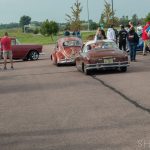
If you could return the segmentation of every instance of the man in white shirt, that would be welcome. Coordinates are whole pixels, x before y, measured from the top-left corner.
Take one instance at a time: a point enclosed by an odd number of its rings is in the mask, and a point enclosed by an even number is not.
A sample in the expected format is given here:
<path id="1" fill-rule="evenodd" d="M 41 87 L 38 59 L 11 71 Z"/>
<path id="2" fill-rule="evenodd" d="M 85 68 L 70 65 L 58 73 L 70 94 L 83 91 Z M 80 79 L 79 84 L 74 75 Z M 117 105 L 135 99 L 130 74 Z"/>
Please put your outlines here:
<path id="1" fill-rule="evenodd" d="M 111 25 L 109 29 L 108 27 L 107 34 L 107 39 L 110 40 L 114 40 L 112 41 L 116 42 L 116 37 L 115 32 L 113 28 L 113 25 Z"/>

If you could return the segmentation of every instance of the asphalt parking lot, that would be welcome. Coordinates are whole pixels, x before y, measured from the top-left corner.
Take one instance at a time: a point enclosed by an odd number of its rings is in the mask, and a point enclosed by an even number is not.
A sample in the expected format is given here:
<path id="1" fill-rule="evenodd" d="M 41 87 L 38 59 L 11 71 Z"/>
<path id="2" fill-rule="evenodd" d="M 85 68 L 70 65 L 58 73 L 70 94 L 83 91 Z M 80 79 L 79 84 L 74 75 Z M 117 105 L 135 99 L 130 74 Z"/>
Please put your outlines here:
<path id="1" fill-rule="evenodd" d="M 114 72 L 96 72 L 96 74 L 91 76 L 86 76 L 82 73 L 77 71 L 75 66 L 65 66 L 57 67 L 53 65 L 49 58 L 53 45 L 49 46 L 44 46 L 45 55 L 40 57 L 40 60 L 36 61 L 28 61 L 24 62 L 20 61 L 16 61 L 14 65 L 15 70 L 0 70 L 0 150 L 149 150 L 150 148 L 150 66 L 150 54 L 143 56 L 139 53 L 137 57 L 137 62 L 132 62 L 126 73 Z"/>

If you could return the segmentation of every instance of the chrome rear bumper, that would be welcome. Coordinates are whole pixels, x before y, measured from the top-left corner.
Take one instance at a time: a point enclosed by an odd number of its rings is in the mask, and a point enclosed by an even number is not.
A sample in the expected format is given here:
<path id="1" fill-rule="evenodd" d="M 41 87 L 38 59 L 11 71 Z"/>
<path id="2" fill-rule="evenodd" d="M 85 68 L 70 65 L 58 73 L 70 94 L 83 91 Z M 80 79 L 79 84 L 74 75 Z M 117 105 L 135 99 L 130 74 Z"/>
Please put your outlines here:
<path id="1" fill-rule="evenodd" d="M 56 63 L 61 64 L 72 64 L 73 63 L 74 64 L 75 63 L 75 59 L 62 59 L 60 60 Z"/>
<path id="2" fill-rule="evenodd" d="M 85 69 L 90 70 L 95 69 L 99 70 L 100 69 L 115 68 L 128 67 L 129 66 L 129 62 L 127 61 L 123 61 L 125 62 L 121 62 L 107 63 L 109 64 L 103 63 L 90 64 L 86 64 L 85 67 Z"/>

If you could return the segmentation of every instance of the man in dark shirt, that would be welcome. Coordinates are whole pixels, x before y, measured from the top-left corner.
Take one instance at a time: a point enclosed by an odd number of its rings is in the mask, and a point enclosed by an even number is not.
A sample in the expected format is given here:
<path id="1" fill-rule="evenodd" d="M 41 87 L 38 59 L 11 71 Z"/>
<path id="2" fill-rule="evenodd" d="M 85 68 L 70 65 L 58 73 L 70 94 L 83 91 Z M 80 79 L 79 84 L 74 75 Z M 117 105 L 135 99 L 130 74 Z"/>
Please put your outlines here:
<path id="1" fill-rule="evenodd" d="M 127 34 L 128 34 L 126 30 L 125 30 L 123 25 L 121 25 L 121 30 L 119 32 L 119 48 L 121 51 L 123 47 L 124 52 L 126 50 L 126 46 Z"/>

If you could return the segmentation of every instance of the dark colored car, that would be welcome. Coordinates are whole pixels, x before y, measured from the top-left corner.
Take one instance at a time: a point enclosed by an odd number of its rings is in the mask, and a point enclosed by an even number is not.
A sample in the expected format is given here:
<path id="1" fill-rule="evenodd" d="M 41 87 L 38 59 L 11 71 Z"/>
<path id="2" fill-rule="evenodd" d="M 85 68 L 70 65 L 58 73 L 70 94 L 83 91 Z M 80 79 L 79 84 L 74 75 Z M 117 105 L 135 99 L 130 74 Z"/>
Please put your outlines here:
<path id="1" fill-rule="evenodd" d="M 129 67 L 128 55 L 127 53 L 121 50 L 120 51 L 116 44 L 116 43 L 110 40 L 103 40 L 99 41 L 90 41 L 85 44 L 80 52 L 76 57 L 76 65 L 77 69 L 83 72 L 88 75 L 93 70 L 98 70 L 103 69 L 101 70 L 112 69 L 118 69 L 122 72 L 126 72 L 127 70 L 128 65 Z"/>
<path id="2" fill-rule="evenodd" d="M 82 45 L 82 40 L 80 38 L 76 37 L 72 37 L 68 36 L 69 37 L 63 37 L 59 38 L 53 51 L 51 55 L 51 59 L 53 62 L 55 64 L 59 66 L 61 64 L 75 64 L 75 55 L 81 50 L 83 43 Z"/>
<path id="3" fill-rule="evenodd" d="M 13 59 L 18 59 L 29 60 L 27 59 L 33 60 L 37 60 L 39 58 L 39 54 L 42 53 L 42 45 L 30 44 L 31 45 L 27 44 L 22 44 L 15 38 L 11 38 L 12 47 Z M 2 49 L 1 50 L 2 52 Z"/>

